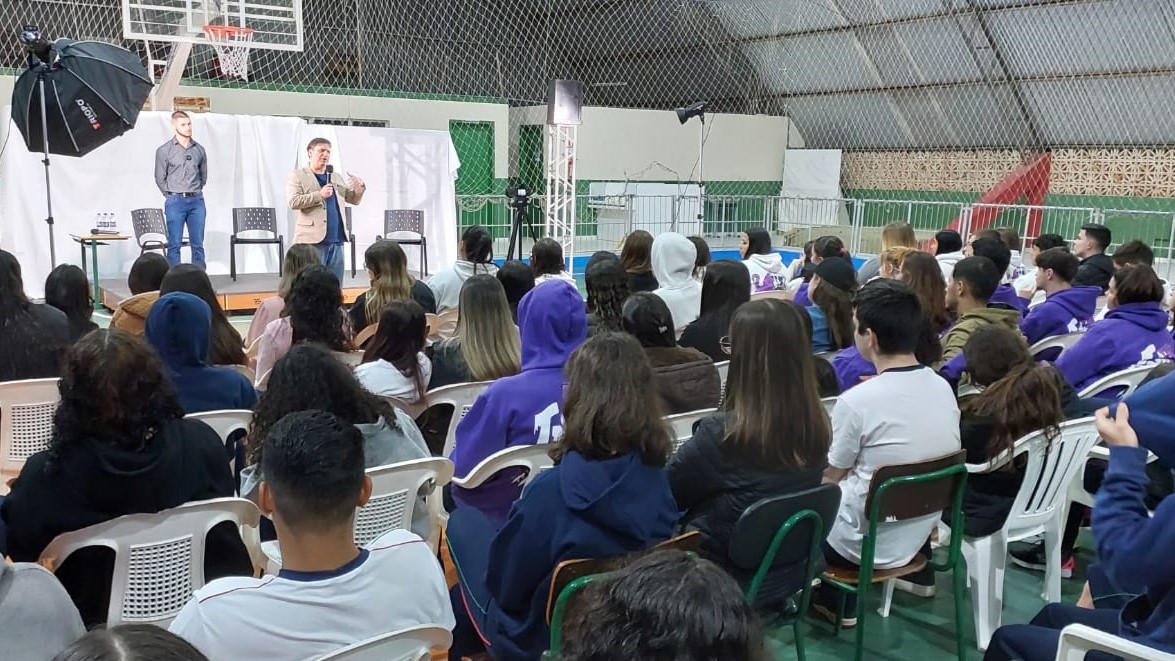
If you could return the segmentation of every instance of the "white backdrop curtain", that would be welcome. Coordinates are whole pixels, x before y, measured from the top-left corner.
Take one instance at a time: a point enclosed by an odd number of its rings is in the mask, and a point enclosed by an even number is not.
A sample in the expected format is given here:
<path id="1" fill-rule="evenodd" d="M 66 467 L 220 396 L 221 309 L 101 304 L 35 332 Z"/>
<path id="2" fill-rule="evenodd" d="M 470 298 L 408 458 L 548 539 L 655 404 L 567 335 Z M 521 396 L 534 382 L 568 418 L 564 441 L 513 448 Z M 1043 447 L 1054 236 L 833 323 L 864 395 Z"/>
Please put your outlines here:
<path id="1" fill-rule="evenodd" d="M 194 138 L 205 147 L 209 161 L 209 180 L 204 190 L 208 213 L 204 239 L 209 274 L 228 274 L 232 208 L 250 206 L 275 207 L 288 246 L 293 238 L 293 216 L 285 204 L 286 174 L 306 161 L 305 145 L 317 135 L 332 140 L 335 169 L 362 177 L 369 187 L 362 204 L 353 209 L 360 266 L 364 249 L 382 232 L 384 209 L 420 209 L 424 211 L 430 270 L 435 271 L 456 259 L 457 223 L 454 182 L 459 162 L 448 132 L 440 131 L 309 125 L 300 118 L 193 113 Z M 135 129 L 80 159 L 51 155 L 57 263 L 80 263 L 80 250 L 69 234 L 89 234 L 98 213 L 113 213 L 119 232 L 133 236 L 130 211 L 137 208 L 163 208 L 163 199 L 153 180 L 154 151 L 171 136 L 169 112 L 142 112 Z M 11 134 L 0 160 L 0 245 L 21 261 L 27 294 L 40 298 L 46 276 L 52 268 L 46 225 L 45 186 L 40 154 L 28 152 L 6 106 L 0 113 L 0 143 Z M 123 278 L 140 250 L 133 240 L 99 248 L 100 278 Z M 238 272 L 277 273 L 278 257 L 272 246 L 242 246 L 238 248 Z M 416 270 L 419 257 L 414 246 L 405 246 L 411 268 Z M 184 248 L 184 261 L 191 258 Z"/>

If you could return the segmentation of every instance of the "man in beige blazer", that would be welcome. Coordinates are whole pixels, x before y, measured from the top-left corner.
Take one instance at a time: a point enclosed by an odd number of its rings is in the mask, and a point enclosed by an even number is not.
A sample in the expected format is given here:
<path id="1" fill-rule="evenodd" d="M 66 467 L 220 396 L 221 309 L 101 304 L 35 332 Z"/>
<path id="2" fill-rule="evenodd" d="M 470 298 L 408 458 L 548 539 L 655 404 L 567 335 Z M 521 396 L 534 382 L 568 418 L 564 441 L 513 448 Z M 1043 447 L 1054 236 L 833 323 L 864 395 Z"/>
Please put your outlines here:
<path id="1" fill-rule="evenodd" d="M 307 144 L 308 165 L 298 168 L 288 175 L 286 187 L 289 208 L 296 211 L 294 242 L 314 245 L 318 251 L 321 261 L 343 282 L 344 265 L 342 244 L 348 240 L 339 197 L 349 204 L 356 205 L 360 203 L 366 189 L 365 182 L 350 174 L 345 180 L 330 167 L 331 143 L 323 138 L 314 138 Z"/>

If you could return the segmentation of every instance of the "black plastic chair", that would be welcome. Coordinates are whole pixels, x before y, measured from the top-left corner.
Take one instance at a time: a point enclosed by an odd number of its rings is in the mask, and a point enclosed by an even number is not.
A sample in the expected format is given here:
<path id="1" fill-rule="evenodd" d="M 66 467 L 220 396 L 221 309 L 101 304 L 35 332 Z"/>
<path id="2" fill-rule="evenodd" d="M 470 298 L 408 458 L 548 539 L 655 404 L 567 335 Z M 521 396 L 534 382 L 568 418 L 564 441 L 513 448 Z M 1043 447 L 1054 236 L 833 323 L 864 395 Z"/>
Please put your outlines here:
<path id="1" fill-rule="evenodd" d="M 236 246 L 241 245 L 276 245 L 278 249 L 277 261 L 278 265 L 278 275 L 282 275 L 282 264 L 284 257 L 284 238 L 278 231 L 277 224 L 276 209 L 268 207 L 233 208 L 233 232 L 230 236 L 230 273 L 232 280 L 236 281 Z M 252 238 L 239 238 L 238 234 L 247 231 L 260 231 L 272 233 L 272 237 Z"/>
<path id="2" fill-rule="evenodd" d="M 168 231 L 163 209 L 153 208 L 144 208 L 131 210 L 131 218 L 136 240 L 141 249 L 140 255 L 152 250 L 162 250 L 165 254 L 168 247 L 167 240 Z M 164 240 L 150 239 L 143 239 L 147 235 L 161 235 Z M 184 238 L 181 242 L 181 247 L 188 247 L 190 242 Z"/>
<path id="3" fill-rule="evenodd" d="M 428 276 L 427 247 L 427 242 L 424 232 L 424 212 L 420 210 L 400 209 L 397 210 L 385 210 L 384 229 L 383 235 L 376 239 L 392 239 L 392 233 L 403 232 L 416 234 L 418 238 L 393 238 L 401 245 L 420 245 L 421 263 L 420 278 Z"/>
<path id="4" fill-rule="evenodd" d="M 813 582 L 823 567 L 822 547 L 839 507 L 841 491 L 838 485 L 823 484 L 800 492 L 763 499 L 750 507 L 741 515 L 733 530 L 727 553 L 731 572 L 746 592 L 748 602 L 757 610 L 781 613 L 781 623 L 793 626 L 797 660 L 804 661 L 805 655 L 802 624 L 809 605 Z M 794 599 L 798 595 L 794 611 L 785 608 L 789 599 Z"/>

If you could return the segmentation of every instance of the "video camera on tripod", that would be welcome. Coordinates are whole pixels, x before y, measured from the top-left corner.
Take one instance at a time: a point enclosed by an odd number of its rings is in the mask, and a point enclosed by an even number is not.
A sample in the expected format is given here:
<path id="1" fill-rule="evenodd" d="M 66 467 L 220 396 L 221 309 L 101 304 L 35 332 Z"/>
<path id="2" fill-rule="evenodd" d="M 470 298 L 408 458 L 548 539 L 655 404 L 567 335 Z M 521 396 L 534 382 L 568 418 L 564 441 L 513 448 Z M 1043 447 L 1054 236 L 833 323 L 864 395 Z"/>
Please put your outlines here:
<path id="1" fill-rule="evenodd" d="M 507 206 L 512 209 L 511 231 L 507 251 L 507 261 L 514 259 L 516 248 L 518 257 L 522 258 L 522 225 L 524 221 L 527 225 L 533 241 L 537 239 L 528 211 L 531 206 L 530 191 L 524 187 L 513 185 L 509 185 L 504 193 L 508 200 Z"/>

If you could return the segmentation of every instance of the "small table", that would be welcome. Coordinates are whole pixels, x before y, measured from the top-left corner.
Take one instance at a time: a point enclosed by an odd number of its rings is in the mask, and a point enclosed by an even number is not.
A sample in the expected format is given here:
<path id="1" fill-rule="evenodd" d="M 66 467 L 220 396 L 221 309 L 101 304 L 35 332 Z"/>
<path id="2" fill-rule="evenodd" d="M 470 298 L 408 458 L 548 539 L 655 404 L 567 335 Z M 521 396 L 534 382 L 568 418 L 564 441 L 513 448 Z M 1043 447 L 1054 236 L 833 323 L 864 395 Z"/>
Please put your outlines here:
<path id="1" fill-rule="evenodd" d="M 86 254 L 86 245 L 90 246 L 93 269 L 93 304 L 95 308 L 101 306 L 101 291 L 99 283 L 98 254 L 97 247 L 108 241 L 126 241 L 132 237 L 118 234 L 108 235 L 100 234 L 82 235 L 70 234 L 71 238 L 79 244 L 81 251 L 83 271 L 88 273 Z"/>

